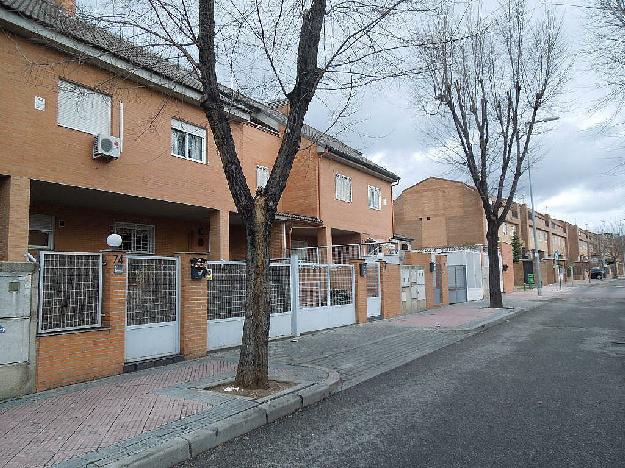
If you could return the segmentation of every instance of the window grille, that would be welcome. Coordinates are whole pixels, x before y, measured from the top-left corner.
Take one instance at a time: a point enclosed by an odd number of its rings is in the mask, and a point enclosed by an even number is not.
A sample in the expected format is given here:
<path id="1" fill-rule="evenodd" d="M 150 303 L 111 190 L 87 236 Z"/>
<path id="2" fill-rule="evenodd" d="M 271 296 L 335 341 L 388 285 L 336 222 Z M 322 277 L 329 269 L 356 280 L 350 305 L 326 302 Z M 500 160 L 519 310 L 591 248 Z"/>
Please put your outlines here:
<path id="1" fill-rule="evenodd" d="M 97 254 L 41 252 L 41 265 L 39 319 L 39 332 L 49 332 L 101 326 L 101 256 Z"/>
<path id="2" fill-rule="evenodd" d="M 264 166 L 257 166 L 257 175 L 256 173 L 257 181 L 257 188 L 264 188 L 269 180 L 270 172 L 268 168 Z"/>
<path id="3" fill-rule="evenodd" d="M 366 266 L 367 293 L 367 297 L 380 297 L 379 291 L 380 287 L 379 280 L 379 263 L 367 263 Z"/>
<path id="4" fill-rule="evenodd" d="M 171 126 L 172 137 L 171 142 L 171 154 L 178 157 L 202 163 L 206 163 L 206 129 L 174 119 L 171 119 Z"/>
<path id="5" fill-rule="evenodd" d="M 111 97 L 76 84 L 61 80 L 60 79 L 58 87 L 58 108 L 57 123 L 61 126 L 88 133 L 95 135 L 100 134 L 110 135 L 111 131 Z"/>
<path id="6" fill-rule="evenodd" d="M 40 249 L 51 250 L 53 247 L 54 221 L 54 217 L 40 214 L 31 214 L 29 218 L 29 236 L 28 245 L 29 249 L 33 249 L 42 250 Z"/>
<path id="7" fill-rule="evenodd" d="M 308 265 L 304 264 L 299 266 L 300 307 L 309 308 L 340 305 L 344 305 L 353 303 L 353 267 L 346 265 Z"/>
<path id="8" fill-rule="evenodd" d="M 305 308 L 322 307 L 328 305 L 328 273 L 327 266 L 317 265 L 300 265 L 299 272 L 300 306 Z"/>
<path id="9" fill-rule="evenodd" d="M 247 280 L 245 263 L 239 262 L 225 262 L 221 263 L 210 263 L 208 267 L 212 269 L 212 279 L 207 282 L 207 314 L 208 320 L 215 320 L 245 317 L 246 307 Z M 290 265 L 272 264 L 270 268 L 270 313 L 283 313 L 291 311 Z"/>
<path id="10" fill-rule="evenodd" d="M 336 192 L 336 199 L 347 202 L 352 202 L 352 182 L 351 178 L 341 174 L 337 173 L 335 178 Z"/>
<path id="11" fill-rule="evenodd" d="M 333 263 L 338 264 L 346 264 L 349 260 L 361 258 L 360 244 L 348 244 L 346 245 L 338 245 L 332 246 L 332 257 Z"/>
<path id="12" fill-rule="evenodd" d="M 344 305 L 351 304 L 353 301 L 352 292 L 353 268 L 348 265 L 338 265 L 329 267 L 330 271 L 330 287 L 331 305 Z"/>
<path id="13" fill-rule="evenodd" d="M 368 204 L 369 208 L 377 210 L 381 210 L 381 192 L 380 188 L 373 186 L 368 186 Z"/>
<path id="14" fill-rule="evenodd" d="M 178 287 L 177 282 L 177 261 L 173 258 L 155 257 L 137 258 L 128 256 L 127 273 L 127 296 L 126 300 L 127 326 L 145 325 L 151 323 L 174 322 L 177 318 Z"/>
<path id="15" fill-rule="evenodd" d="M 121 248 L 124 250 L 135 253 L 140 253 L 153 254 L 155 251 L 155 227 L 152 225 L 148 225 L 119 222 L 114 225 L 114 232 L 118 234 L 122 237 L 122 243 Z"/>

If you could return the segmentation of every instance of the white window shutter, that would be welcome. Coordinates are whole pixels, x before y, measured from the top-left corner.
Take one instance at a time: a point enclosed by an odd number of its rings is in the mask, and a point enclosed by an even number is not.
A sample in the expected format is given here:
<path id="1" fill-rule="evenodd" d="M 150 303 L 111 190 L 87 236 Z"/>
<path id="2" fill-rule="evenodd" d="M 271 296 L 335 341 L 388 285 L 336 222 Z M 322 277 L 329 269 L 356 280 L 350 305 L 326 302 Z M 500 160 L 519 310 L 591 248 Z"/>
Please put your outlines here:
<path id="1" fill-rule="evenodd" d="M 60 80 L 58 90 L 58 111 L 57 122 L 61 126 L 81 131 L 95 135 L 100 134 L 105 134 L 107 135 L 111 133 L 111 97 L 69 82 Z"/>

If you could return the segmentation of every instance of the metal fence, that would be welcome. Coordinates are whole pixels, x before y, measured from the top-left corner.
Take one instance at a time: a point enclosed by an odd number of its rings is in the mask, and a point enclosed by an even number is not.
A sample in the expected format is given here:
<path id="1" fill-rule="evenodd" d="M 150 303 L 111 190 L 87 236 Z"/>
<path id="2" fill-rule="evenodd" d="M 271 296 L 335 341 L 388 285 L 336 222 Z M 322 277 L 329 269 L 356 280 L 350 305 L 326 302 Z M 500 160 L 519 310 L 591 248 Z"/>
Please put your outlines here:
<path id="1" fill-rule="evenodd" d="M 166 257 L 142 257 L 128 256 L 127 261 L 127 295 L 126 302 L 127 326 L 133 326 L 176 321 L 178 304 L 178 266 L 176 258 Z"/>
<path id="2" fill-rule="evenodd" d="M 212 278 L 207 283 L 207 320 L 238 318 L 245 316 L 247 285 L 246 266 L 244 262 L 209 262 L 209 266 L 212 270 Z M 291 298 L 290 265 L 284 264 L 271 264 L 270 269 L 270 307 L 271 313 L 283 313 L 291 311 Z"/>
<path id="3" fill-rule="evenodd" d="M 48 332 L 101 326 L 102 261 L 101 254 L 85 253 L 71 253 L 41 252 L 40 257 L 41 261 L 39 315 L 39 332 Z"/>
<path id="4" fill-rule="evenodd" d="M 294 248 L 286 252 L 285 259 L 287 259 L 290 255 L 297 254 L 300 263 L 327 264 L 330 257 L 333 264 L 347 264 L 351 260 L 374 256 L 381 254 L 397 254 L 397 249 L 394 244 L 387 242 L 368 242 L 370 243 L 356 244 L 334 245 L 330 247 L 325 246 Z"/>
<path id="5" fill-rule="evenodd" d="M 307 308 L 352 304 L 353 302 L 353 267 L 349 265 L 335 265 L 305 264 L 299 266 L 299 297 L 300 307 Z"/>

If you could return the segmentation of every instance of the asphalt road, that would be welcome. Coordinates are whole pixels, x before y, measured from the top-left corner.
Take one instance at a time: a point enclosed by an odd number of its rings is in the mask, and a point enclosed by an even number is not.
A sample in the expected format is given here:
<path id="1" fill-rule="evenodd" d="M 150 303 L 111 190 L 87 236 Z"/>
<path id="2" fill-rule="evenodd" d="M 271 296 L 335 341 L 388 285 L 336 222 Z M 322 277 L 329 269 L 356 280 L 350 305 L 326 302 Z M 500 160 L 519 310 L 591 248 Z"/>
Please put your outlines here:
<path id="1" fill-rule="evenodd" d="M 325 401 L 216 448 L 182 465 L 198 467 L 304 467 L 437 466 L 565 467 L 625 467 L 625 280 L 593 286 L 564 299 L 559 299 L 449 347 L 340 393 Z"/>

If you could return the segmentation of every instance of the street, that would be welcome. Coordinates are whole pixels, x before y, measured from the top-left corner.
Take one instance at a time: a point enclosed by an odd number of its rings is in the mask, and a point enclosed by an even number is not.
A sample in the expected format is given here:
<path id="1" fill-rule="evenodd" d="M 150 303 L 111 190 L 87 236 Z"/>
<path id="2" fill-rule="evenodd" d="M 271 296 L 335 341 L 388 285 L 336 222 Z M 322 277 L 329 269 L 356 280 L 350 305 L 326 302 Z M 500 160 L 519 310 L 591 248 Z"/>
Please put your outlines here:
<path id="1" fill-rule="evenodd" d="M 625 280 L 595 283 L 590 287 L 578 289 L 575 294 L 546 302 L 542 306 L 485 331 L 334 395 L 330 399 L 240 437 L 180 465 L 185 467 L 286 466 L 569 466 L 625 466 Z"/>

